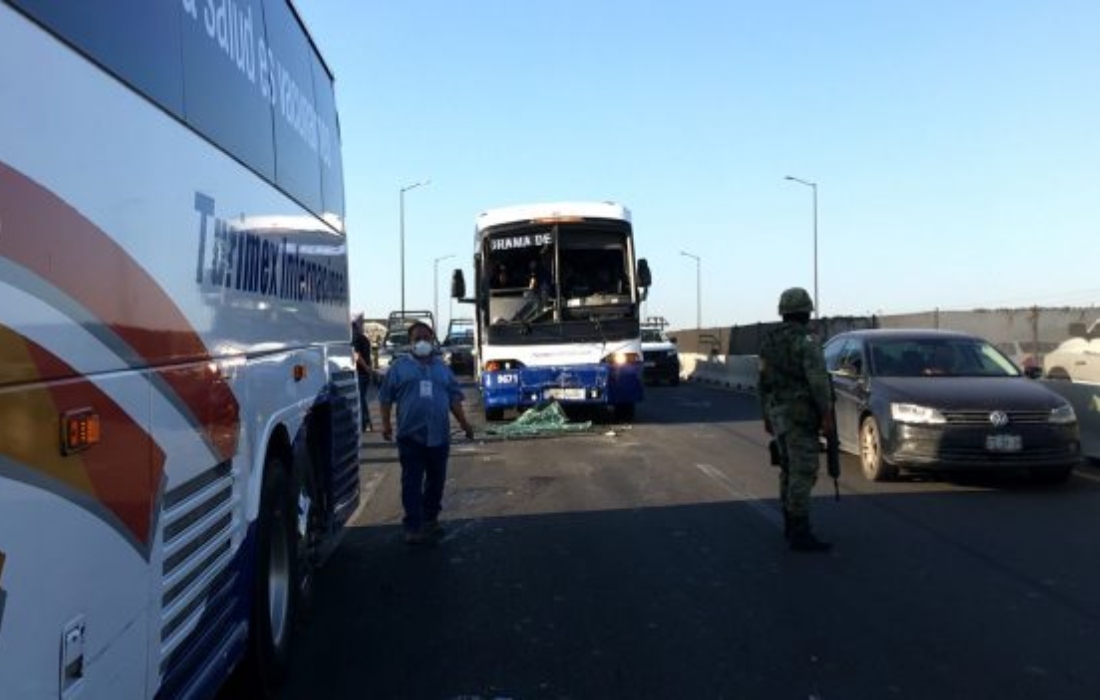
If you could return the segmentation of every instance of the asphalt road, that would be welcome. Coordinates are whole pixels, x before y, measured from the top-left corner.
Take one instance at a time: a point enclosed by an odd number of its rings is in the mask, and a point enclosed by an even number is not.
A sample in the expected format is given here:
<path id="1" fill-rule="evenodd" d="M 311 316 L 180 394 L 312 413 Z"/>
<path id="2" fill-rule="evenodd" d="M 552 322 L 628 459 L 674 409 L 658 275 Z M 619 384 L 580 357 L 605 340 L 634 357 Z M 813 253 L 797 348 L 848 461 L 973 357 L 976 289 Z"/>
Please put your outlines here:
<path id="1" fill-rule="evenodd" d="M 685 698 L 997 698 L 1100 698 L 1100 567 L 1097 506 L 1100 470 L 1086 466 L 1062 487 L 1038 487 L 1017 476 L 962 481 L 912 477 L 882 485 L 863 481 L 853 457 L 845 457 L 839 502 L 826 478 L 818 484 L 815 515 L 817 533 L 836 544 L 831 554 L 791 553 L 784 546 L 775 498 L 776 474 L 769 465 L 754 397 L 695 385 L 652 388 L 632 425 L 598 425 L 589 433 L 550 438 L 457 443 L 452 454 L 443 520 L 448 532 L 438 548 L 410 548 L 401 541 L 396 450 L 376 434 L 366 436 L 362 472 L 364 509 L 317 580 L 316 602 L 300 640 L 286 698 L 490 699 Z"/>

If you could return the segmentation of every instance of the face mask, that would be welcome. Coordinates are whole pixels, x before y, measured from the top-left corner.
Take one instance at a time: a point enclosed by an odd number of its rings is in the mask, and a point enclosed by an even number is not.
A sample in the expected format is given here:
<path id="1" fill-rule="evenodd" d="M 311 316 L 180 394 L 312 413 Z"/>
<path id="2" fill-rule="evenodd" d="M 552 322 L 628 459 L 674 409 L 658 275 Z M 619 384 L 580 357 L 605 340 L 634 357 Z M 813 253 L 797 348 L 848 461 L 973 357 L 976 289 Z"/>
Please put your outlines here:
<path id="1" fill-rule="evenodd" d="M 421 340 L 414 343 L 412 347 L 412 353 L 418 357 L 426 357 L 431 355 L 433 349 L 432 342 L 425 340 Z"/>

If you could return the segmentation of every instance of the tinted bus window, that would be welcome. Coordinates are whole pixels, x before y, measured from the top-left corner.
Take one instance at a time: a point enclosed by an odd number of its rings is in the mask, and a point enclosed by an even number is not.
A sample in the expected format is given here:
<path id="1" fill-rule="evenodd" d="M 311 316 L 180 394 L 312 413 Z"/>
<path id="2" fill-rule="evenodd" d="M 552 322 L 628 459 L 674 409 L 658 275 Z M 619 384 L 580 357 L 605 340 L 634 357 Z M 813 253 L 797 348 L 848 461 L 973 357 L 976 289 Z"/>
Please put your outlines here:
<path id="1" fill-rule="evenodd" d="M 319 58 L 313 57 L 314 88 L 318 115 L 319 139 L 319 152 L 321 176 L 322 197 L 324 212 L 335 215 L 342 221 L 344 214 L 344 198 L 341 135 L 332 84 L 332 79 Z"/>
<path id="2" fill-rule="evenodd" d="M 340 134 L 331 77 L 287 0 L 237 0 L 233 2 L 121 0 L 99 0 L 95 2 L 59 2 L 48 0 L 11 0 L 12 4 L 178 118 L 308 208 L 342 230 L 344 209 Z"/>
<path id="3" fill-rule="evenodd" d="M 314 97 L 312 63 L 314 56 L 311 45 L 306 41 L 297 20 L 284 0 L 267 0 L 264 4 L 267 14 L 268 74 L 273 87 L 274 127 L 276 154 L 276 183 L 308 207 L 318 212 L 322 210 L 320 159 L 320 140 L 318 134 L 318 116 Z"/>
<path id="4" fill-rule="evenodd" d="M 237 0 L 232 3 L 168 3 L 174 7 L 180 7 L 186 102 L 185 107 L 186 120 L 201 133 L 267 178 L 274 179 L 275 171 L 271 110 L 263 75 L 264 57 L 260 54 L 264 43 L 263 7 L 260 0 Z"/>
<path id="5" fill-rule="evenodd" d="M 100 0 L 96 2 L 59 2 L 55 0 L 9 0 L 17 7 L 137 90 L 155 101 L 177 117 L 183 115 L 183 87 L 181 78 L 179 16 L 178 3 L 141 0 Z"/>

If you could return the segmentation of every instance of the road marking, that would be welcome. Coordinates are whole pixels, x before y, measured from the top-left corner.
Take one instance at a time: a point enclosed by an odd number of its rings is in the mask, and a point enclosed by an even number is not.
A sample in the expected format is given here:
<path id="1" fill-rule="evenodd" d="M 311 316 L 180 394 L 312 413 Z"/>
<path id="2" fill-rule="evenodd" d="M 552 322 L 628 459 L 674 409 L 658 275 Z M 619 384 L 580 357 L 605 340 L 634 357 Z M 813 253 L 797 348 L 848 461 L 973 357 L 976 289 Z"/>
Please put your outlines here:
<path id="1" fill-rule="evenodd" d="M 715 467 L 708 464 L 696 463 L 695 467 L 701 472 L 708 477 L 724 486 L 728 493 L 738 500 L 742 501 L 763 518 L 778 529 L 782 528 L 779 511 L 764 504 L 758 495 L 745 492 L 739 489 L 732 479 Z"/>
<path id="2" fill-rule="evenodd" d="M 1095 474 L 1089 473 L 1084 472 L 1077 468 L 1074 472 L 1077 476 L 1096 482 L 1100 483 L 1100 476 Z"/>

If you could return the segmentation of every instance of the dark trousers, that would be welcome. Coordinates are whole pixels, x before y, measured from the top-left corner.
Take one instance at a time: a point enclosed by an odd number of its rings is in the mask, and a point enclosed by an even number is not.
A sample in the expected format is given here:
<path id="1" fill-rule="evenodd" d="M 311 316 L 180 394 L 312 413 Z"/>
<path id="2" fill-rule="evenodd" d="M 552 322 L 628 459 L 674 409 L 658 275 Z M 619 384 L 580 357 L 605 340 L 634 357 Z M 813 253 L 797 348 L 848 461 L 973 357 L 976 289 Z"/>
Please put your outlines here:
<path id="1" fill-rule="evenodd" d="M 448 444 L 430 447 L 409 439 L 399 439 L 397 443 L 399 460 L 402 468 L 402 503 L 405 514 L 403 521 L 406 530 L 412 532 L 420 530 L 424 523 L 436 521 L 439 515 L 446 477 L 449 448 Z"/>
<path id="2" fill-rule="evenodd" d="M 361 432 L 372 426 L 369 408 L 368 395 L 371 382 L 371 377 L 369 373 L 358 372 L 357 374 L 359 393 L 359 403 L 361 415 L 360 426 Z"/>

